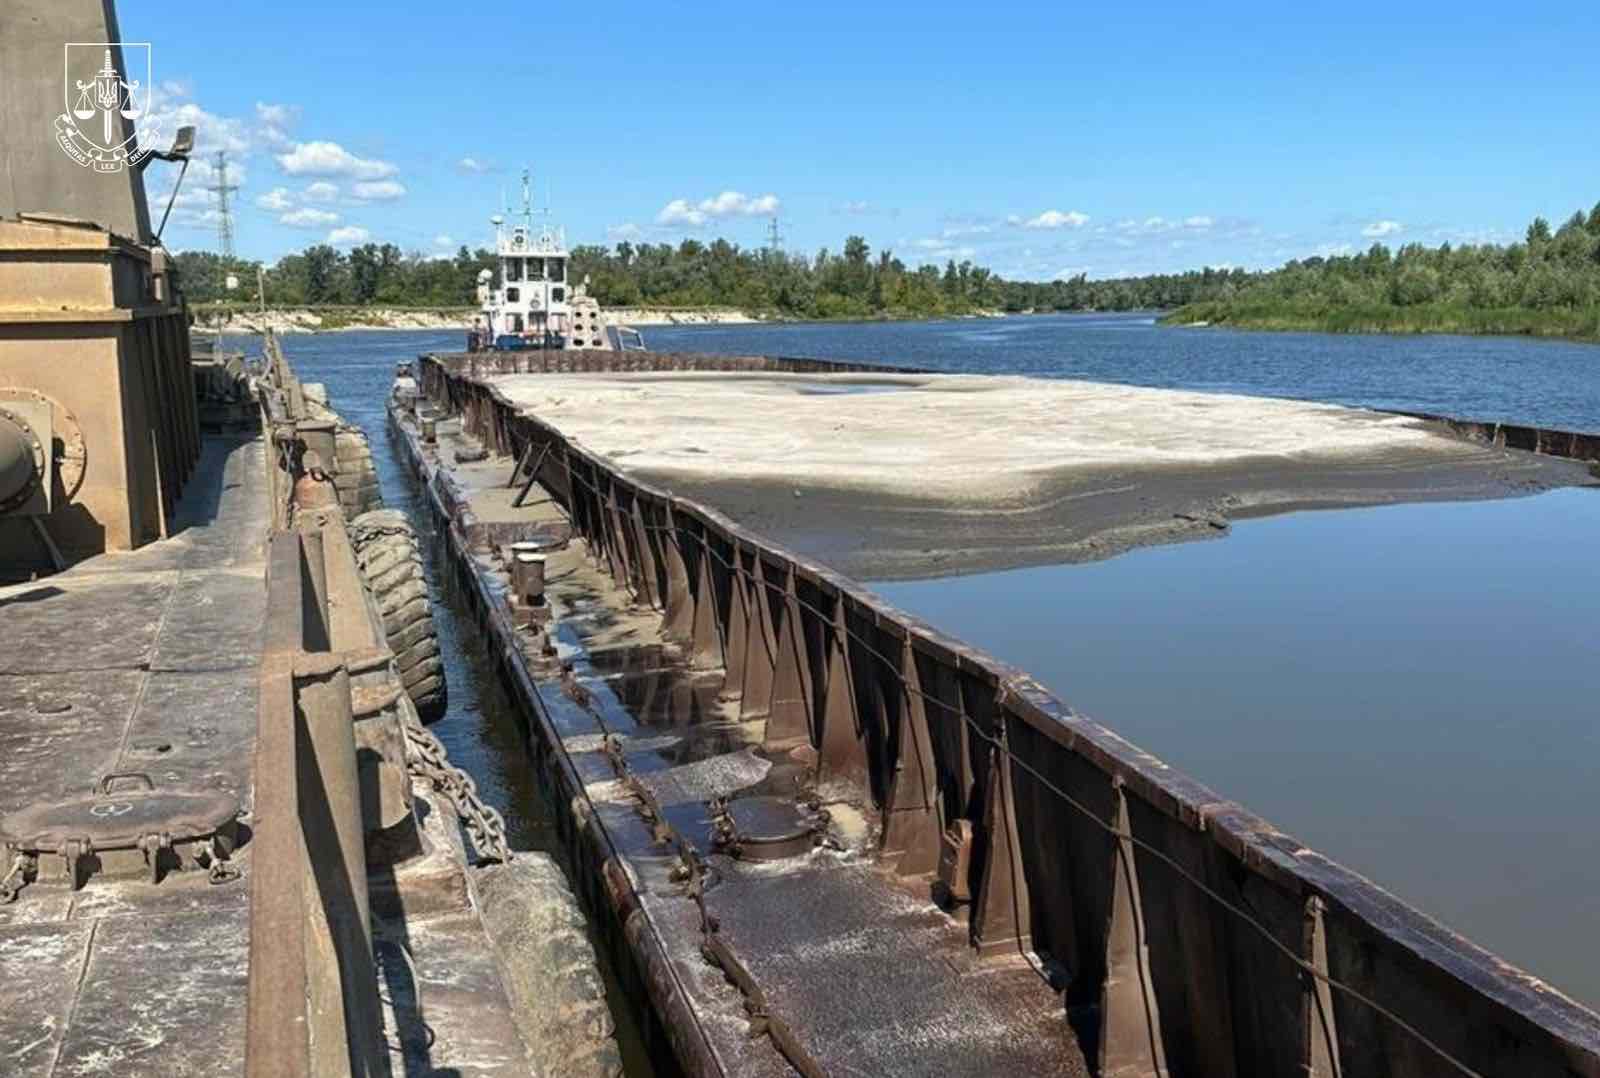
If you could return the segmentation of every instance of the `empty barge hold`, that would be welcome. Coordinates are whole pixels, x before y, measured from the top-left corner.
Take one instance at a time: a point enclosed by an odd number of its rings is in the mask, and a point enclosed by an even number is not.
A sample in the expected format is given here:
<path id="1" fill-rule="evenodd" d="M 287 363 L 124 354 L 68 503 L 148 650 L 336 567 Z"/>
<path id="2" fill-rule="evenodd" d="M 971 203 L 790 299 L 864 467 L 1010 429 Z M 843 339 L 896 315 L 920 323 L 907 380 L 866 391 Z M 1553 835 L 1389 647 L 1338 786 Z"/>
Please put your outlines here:
<path id="1" fill-rule="evenodd" d="M 558 357 L 423 356 L 420 395 L 397 398 L 390 416 L 438 514 L 503 673 L 526 712 L 535 754 L 560 806 L 586 893 L 637 975 L 679 1060 L 693 1074 L 753 1074 L 1600 1075 L 1600 1018 L 1071 710 L 1026 676 L 891 608 L 847 577 L 768 541 L 701 503 L 652 485 L 511 398 L 493 379 L 508 372 L 689 369 L 813 376 L 848 368 L 769 359 L 565 353 Z M 1559 483 L 1584 472 L 1579 464 L 1501 456 L 1509 467 Z M 1491 451 L 1464 443 L 1436 452 L 1448 472 L 1452 455 Z"/>

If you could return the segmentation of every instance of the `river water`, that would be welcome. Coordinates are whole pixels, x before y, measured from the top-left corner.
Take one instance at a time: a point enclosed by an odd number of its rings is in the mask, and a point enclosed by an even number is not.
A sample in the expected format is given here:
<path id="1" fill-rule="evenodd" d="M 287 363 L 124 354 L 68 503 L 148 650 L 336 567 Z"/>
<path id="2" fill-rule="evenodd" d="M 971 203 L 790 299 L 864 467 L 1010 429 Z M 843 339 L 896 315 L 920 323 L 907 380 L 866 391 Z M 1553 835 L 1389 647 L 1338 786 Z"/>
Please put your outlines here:
<path id="1" fill-rule="evenodd" d="M 1593 1005 L 1600 1002 L 1600 966 L 1589 940 L 1600 921 L 1600 843 L 1595 838 L 1600 741 L 1600 558 L 1600 491 L 1572 490 L 1501 502 L 1390 507 L 1300 514 L 1243 522 L 1217 540 L 1141 550 L 1104 562 L 873 586 L 896 604 L 1030 672 L 1070 704 L 1484 945 Z M 1330 336 L 1155 327 L 1152 317 L 1090 315 L 940 322 L 659 328 L 645 334 L 653 349 L 789 355 L 1279 396 L 1600 431 L 1600 347 L 1505 338 Z M 520 728 L 494 678 L 481 667 L 476 632 L 464 610 L 447 602 L 439 617 L 451 678 L 451 710 L 436 730 L 505 814 L 517 845 L 549 848 L 548 814 L 523 762 Z M 382 409 L 394 361 L 460 346 L 460 333 L 381 331 L 286 337 L 284 347 L 304 380 L 326 382 L 336 408 L 371 432 L 387 504 L 408 508 L 414 496 L 388 444 Z"/>

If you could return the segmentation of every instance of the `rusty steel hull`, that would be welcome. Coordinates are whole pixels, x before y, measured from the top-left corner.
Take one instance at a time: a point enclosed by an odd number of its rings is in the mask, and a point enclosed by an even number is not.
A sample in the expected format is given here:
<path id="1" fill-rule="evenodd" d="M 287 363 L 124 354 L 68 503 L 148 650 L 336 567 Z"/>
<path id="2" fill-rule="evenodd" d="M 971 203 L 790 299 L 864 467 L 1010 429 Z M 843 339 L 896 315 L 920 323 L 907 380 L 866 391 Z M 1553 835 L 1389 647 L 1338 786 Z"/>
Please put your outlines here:
<path id="1" fill-rule="evenodd" d="M 515 369 L 582 370 L 826 370 L 820 361 L 564 353 L 558 357 L 423 357 L 420 376 L 426 397 L 461 419 L 467 431 L 507 460 L 537 457 L 537 478 L 638 607 L 658 612 L 667 635 L 720 674 L 747 714 L 764 718 L 768 750 L 809 744 L 821 774 L 859 783 L 873 810 L 879 862 L 911 880 L 937 871 L 945 834 L 971 828 L 969 942 L 975 955 L 1036 953 L 1063 972 L 1063 1039 L 1069 1013 L 1094 1014 L 1097 1063 L 1104 1069 L 1189 1074 L 1600 1074 L 1600 1019 L 1569 1000 L 1071 709 L 1026 675 L 892 608 L 852 580 L 788 552 L 703 505 L 637 481 L 499 395 L 483 378 Z M 538 707 L 536 679 L 514 646 L 516 627 L 492 588 L 480 583 L 476 604 L 525 703 Z M 434 508 L 448 519 L 456 556 L 468 565 L 485 538 L 446 468 L 428 477 Z M 668 977 L 654 978 L 681 1059 L 705 1062 L 683 1031 L 694 1029 Z M 1531 448 L 1583 457 L 1595 451 L 1589 436 L 1515 433 Z M 583 788 L 552 731 L 543 730 L 545 750 L 564 802 Z M 628 908 L 612 861 L 596 853 L 597 878 L 611 881 L 613 907 Z M 646 977 L 663 965 L 639 940 Z M 605 845 L 604 830 L 590 823 L 585 843 Z"/>

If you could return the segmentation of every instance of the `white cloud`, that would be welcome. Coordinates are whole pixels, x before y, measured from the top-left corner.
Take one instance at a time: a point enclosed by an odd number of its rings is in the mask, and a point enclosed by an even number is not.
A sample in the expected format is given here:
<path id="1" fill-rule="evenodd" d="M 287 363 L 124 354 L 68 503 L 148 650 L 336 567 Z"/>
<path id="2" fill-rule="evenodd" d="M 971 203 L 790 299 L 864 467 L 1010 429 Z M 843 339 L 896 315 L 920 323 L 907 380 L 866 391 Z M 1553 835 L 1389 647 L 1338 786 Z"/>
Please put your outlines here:
<path id="1" fill-rule="evenodd" d="M 394 164 L 381 160 L 362 158 L 351 153 L 338 144 L 330 141 L 310 141 L 296 144 L 289 152 L 275 155 L 279 166 L 289 175 L 330 176 L 344 176 L 366 180 L 383 179 L 394 175 L 399 171 Z"/>
<path id="2" fill-rule="evenodd" d="M 1021 222 L 1022 226 L 1031 229 L 1059 229 L 1064 227 L 1079 228 L 1088 222 L 1089 216 L 1076 210 L 1064 212 L 1052 209 L 1043 212 L 1036 216 Z M 1015 214 L 1007 220 L 1016 224 L 1019 219 Z"/>
<path id="3" fill-rule="evenodd" d="M 336 246 L 354 245 L 370 241 L 371 235 L 367 229 L 357 226 L 347 226 L 332 230 L 327 237 L 326 242 Z"/>
<path id="4" fill-rule="evenodd" d="M 753 198 L 737 191 L 727 190 L 710 199 L 704 200 L 699 204 L 699 208 L 713 217 L 720 217 L 737 215 L 750 216 L 770 215 L 779 209 L 779 201 L 775 195 L 768 194 Z"/>
<path id="5" fill-rule="evenodd" d="M 406 189 L 402 183 L 391 180 L 370 182 L 359 182 L 353 185 L 352 192 L 356 199 L 371 201 L 393 201 L 406 195 Z"/>
<path id="6" fill-rule="evenodd" d="M 255 104 L 257 128 L 264 143 L 271 148 L 280 150 L 292 147 L 293 143 L 287 132 L 297 121 L 300 110 L 297 106 L 259 102 Z"/>
<path id="7" fill-rule="evenodd" d="M 942 236 L 947 239 L 957 238 L 964 236 L 987 235 L 993 231 L 989 225 L 978 225 L 956 226 L 945 228 L 942 232 Z"/>
<path id="8" fill-rule="evenodd" d="M 455 242 L 451 236 L 442 233 L 437 235 L 433 238 L 434 245 L 441 248 L 448 248 L 453 247 Z"/>
<path id="9" fill-rule="evenodd" d="M 1054 274 L 1054 279 L 1065 281 L 1081 275 L 1086 277 L 1090 273 L 1091 268 L 1087 266 L 1075 266 L 1062 268 Z"/>
<path id="10" fill-rule="evenodd" d="M 249 128 L 239 120 L 210 113 L 191 100 L 186 100 L 191 88 L 183 82 L 165 82 L 160 85 L 149 110 L 137 126 L 141 133 L 154 132 L 160 148 L 165 148 L 181 126 L 191 125 L 196 127 L 196 152 L 209 156 L 221 149 L 235 156 L 250 153 L 252 146 Z"/>
<path id="11" fill-rule="evenodd" d="M 283 128 L 292 125 L 298 115 L 299 107 L 282 104 L 271 104 L 257 101 L 255 105 L 255 110 L 259 121 L 263 124 L 267 124 Z"/>
<path id="12" fill-rule="evenodd" d="M 1129 218 L 1116 222 L 1115 231 L 1126 235 L 1157 236 L 1177 231 L 1208 231 L 1219 225 L 1217 219 L 1209 215 L 1190 215 L 1179 220 L 1157 215 L 1149 216 L 1141 220 Z M 1232 219 L 1225 219 L 1220 226 L 1230 232 L 1237 232 L 1245 223 Z"/>
<path id="13" fill-rule="evenodd" d="M 325 181 L 315 181 L 304 188 L 302 195 L 307 201 L 324 202 L 331 202 L 337 200 L 339 193 L 338 185 Z"/>
<path id="14" fill-rule="evenodd" d="M 1334 244 L 1330 243 L 1321 245 L 1315 251 L 1316 255 L 1324 258 L 1349 256 L 1354 253 L 1353 245 L 1346 243 Z"/>
<path id="15" fill-rule="evenodd" d="M 1401 223 L 1391 220 L 1378 220 L 1367 225 L 1361 229 L 1362 235 L 1371 238 L 1378 238 L 1397 234 L 1403 231 L 1404 227 Z"/>
<path id="16" fill-rule="evenodd" d="M 657 222 L 664 225 L 680 224 L 695 227 L 703 226 L 707 220 L 707 214 L 691 206 L 686 199 L 671 200 L 657 215 Z"/>
<path id="17" fill-rule="evenodd" d="M 482 174 L 490 171 L 492 166 L 482 162 L 470 156 L 464 156 L 458 161 L 456 166 L 459 171 L 470 174 Z"/>
<path id="18" fill-rule="evenodd" d="M 281 215 L 278 219 L 280 223 L 296 228 L 317 228 L 336 223 L 339 219 L 339 214 L 310 207 L 303 207 Z"/>
<path id="19" fill-rule="evenodd" d="M 285 187 L 276 187 L 256 199 L 255 203 L 259 208 L 273 212 L 283 212 L 289 210 L 293 204 Z"/>
<path id="20" fill-rule="evenodd" d="M 781 202 L 773 193 L 752 197 L 733 190 L 725 190 L 719 194 L 693 204 L 682 198 L 671 200 L 657 215 L 657 223 L 664 225 L 680 225 L 699 228 L 714 219 L 736 216 L 765 216 L 777 213 Z"/>
<path id="21" fill-rule="evenodd" d="M 643 230 L 637 225 L 632 223 L 625 223 L 619 225 L 609 226 L 606 230 L 607 237 L 614 240 L 630 240 L 635 239 L 642 235 Z"/>

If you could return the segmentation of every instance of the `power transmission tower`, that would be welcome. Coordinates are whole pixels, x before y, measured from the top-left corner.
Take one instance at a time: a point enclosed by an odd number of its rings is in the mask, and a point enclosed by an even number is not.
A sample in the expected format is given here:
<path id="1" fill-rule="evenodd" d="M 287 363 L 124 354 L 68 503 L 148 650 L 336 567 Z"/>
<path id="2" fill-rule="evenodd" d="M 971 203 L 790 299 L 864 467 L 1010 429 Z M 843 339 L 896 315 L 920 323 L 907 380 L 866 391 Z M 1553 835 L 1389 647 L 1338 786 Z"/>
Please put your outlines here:
<path id="1" fill-rule="evenodd" d="M 782 253 L 783 243 L 778 216 L 775 214 L 770 217 L 767 232 L 767 247 L 774 254 Z"/>
<path id="2" fill-rule="evenodd" d="M 231 264 L 235 257 L 233 225 L 230 202 L 230 196 L 238 190 L 238 186 L 228 183 L 228 168 L 225 151 L 219 151 L 216 156 L 214 182 L 206 188 L 216 194 L 218 205 L 218 231 L 221 254 L 225 265 Z"/>

